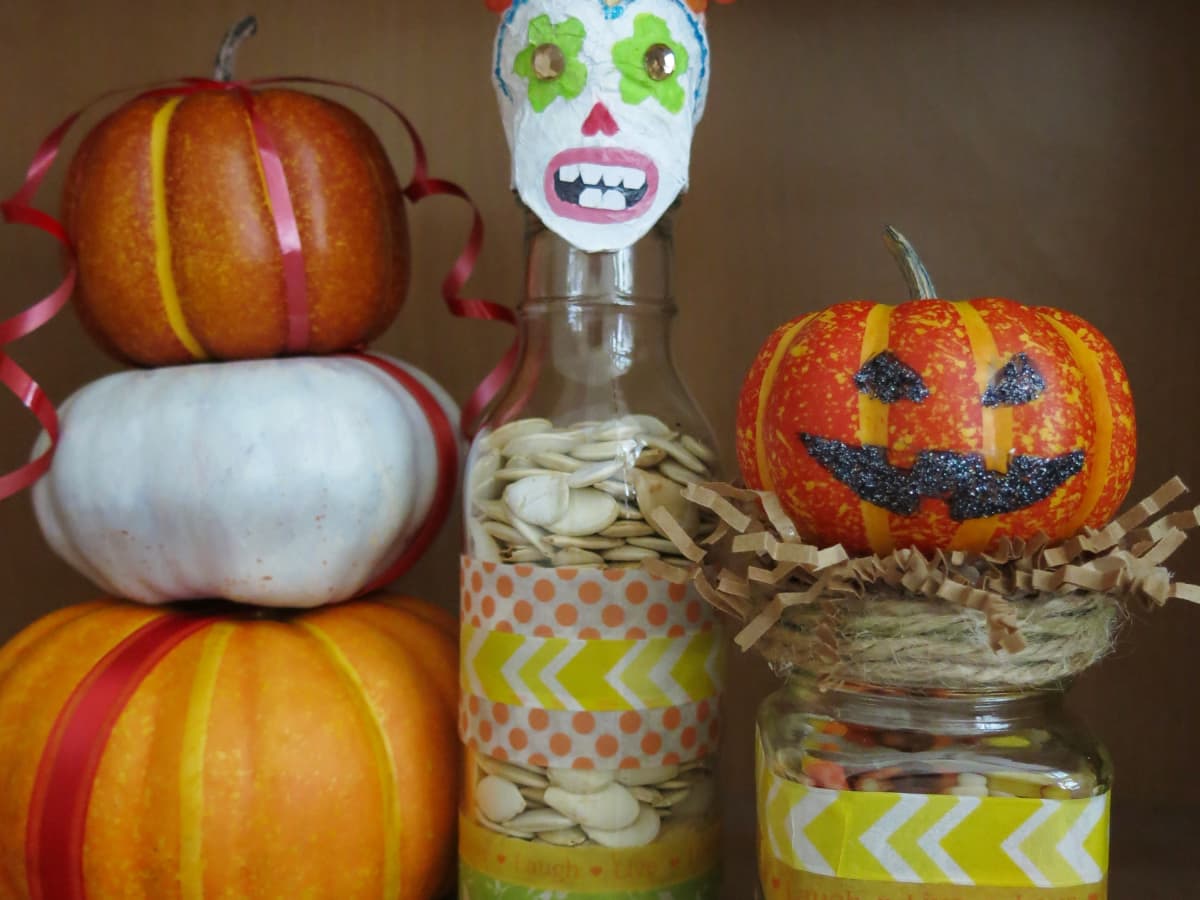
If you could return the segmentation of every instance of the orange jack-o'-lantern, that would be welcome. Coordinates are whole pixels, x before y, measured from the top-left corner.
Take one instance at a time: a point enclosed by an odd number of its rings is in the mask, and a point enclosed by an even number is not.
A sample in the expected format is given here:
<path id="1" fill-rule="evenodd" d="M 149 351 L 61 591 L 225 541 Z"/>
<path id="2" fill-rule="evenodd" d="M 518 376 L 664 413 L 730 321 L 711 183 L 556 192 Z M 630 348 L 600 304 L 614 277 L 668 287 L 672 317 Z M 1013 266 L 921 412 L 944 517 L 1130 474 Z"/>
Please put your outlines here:
<path id="1" fill-rule="evenodd" d="M 895 306 L 865 301 L 841 303 L 792 321 L 777 329 L 759 353 L 744 384 L 738 411 L 738 459 L 748 485 L 775 491 L 805 537 L 822 545 L 840 543 L 853 552 L 885 553 L 899 547 L 983 550 L 1003 536 L 1025 539 L 1041 532 L 1056 540 L 1109 520 L 1131 486 L 1136 450 L 1133 403 L 1125 371 L 1111 344 L 1093 327 L 1075 315 L 1048 307 L 1028 307 L 1005 299 L 937 300 L 921 263 L 899 235 L 889 231 L 918 299 Z"/>

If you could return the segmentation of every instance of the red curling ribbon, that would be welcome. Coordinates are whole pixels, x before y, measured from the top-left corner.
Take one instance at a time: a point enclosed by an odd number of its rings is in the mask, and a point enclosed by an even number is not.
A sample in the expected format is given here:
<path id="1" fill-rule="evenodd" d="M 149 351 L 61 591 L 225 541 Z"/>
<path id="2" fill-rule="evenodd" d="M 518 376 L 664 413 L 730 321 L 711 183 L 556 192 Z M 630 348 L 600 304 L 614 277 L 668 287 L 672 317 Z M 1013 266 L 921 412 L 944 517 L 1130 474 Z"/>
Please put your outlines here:
<path id="1" fill-rule="evenodd" d="M 86 900 L 83 864 L 86 822 L 93 784 L 112 730 L 133 694 L 158 663 L 189 636 L 217 621 L 217 617 L 170 613 L 153 618 L 110 650 L 76 687 L 59 714 L 47 740 L 35 777 L 26 828 L 25 862 L 30 900 Z"/>
<path id="2" fill-rule="evenodd" d="M 424 520 L 408 545 L 398 558 L 355 596 L 360 597 L 381 589 L 408 571 L 421 557 L 440 531 L 450 512 L 457 484 L 459 449 L 458 439 L 453 426 L 437 398 L 411 373 L 388 360 L 372 354 L 354 353 L 344 355 L 373 365 L 405 387 L 419 406 L 430 426 L 436 449 L 438 474 L 434 496 Z"/>
<path id="3" fill-rule="evenodd" d="M 298 224 L 282 161 L 273 137 L 260 116 L 256 112 L 251 91 L 238 87 L 238 93 L 244 103 L 250 119 L 263 172 L 266 189 L 282 256 L 288 323 L 286 346 L 288 353 L 302 353 L 307 349 L 310 335 L 310 321 L 307 282 Z"/>
<path id="4" fill-rule="evenodd" d="M 303 256 L 296 217 L 281 160 L 269 131 L 254 110 L 252 88 L 298 83 L 343 88 L 379 102 L 397 118 L 411 139 L 415 161 L 413 176 L 403 194 L 415 204 L 429 197 L 448 194 L 469 203 L 473 218 L 468 240 L 442 284 L 442 296 L 452 316 L 516 324 L 512 309 L 490 301 L 460 296 L 481 253 L 484 231 L 481 215 L 467 193 L 455 183 L 429 177 L 427 155 L 414 125 L 395 105 L 373 92 L 345 82 L 304 76 L 292 76 L 228 82 L 202 78 L 186 78 L 174 83 L 153 86 L 136 94 L 134 98 L 188 95 L 205 91 L 237 91 L 246 103 L 264 173 L 283 261 L 288 318 L 287 350 L 302 353 L 308 342 L 308 299 Z M 19 314 L 0 323 L 0 383 L 34 413 L 52 439 L 49 447 L 38 459 L 0 477 L 0 501 L 32 485 L 48 470 L 59 435 L 57 412 L 38 384 L 3 352 L 5 346 L 38 330 L 62 310 L 74 289 L 77 271 L 73 246 L 60 222 L 32 205 L 36 193 L 59 154 L 67 132 L 86 111 L 97 104 L 128 91 L 108 91 L 64 119 L 40 144 L 21 187 L 0 205 L 0 214 L 7 223 L 29 225 L 50 234 L 63 246 L 69 263 L 63 281 L 49 294 Z M 470 437 L 475 433 L 480 415 L 514 370 L 518 350 L 516 342 L 473 392 L 462 410 L 462 431 Z"/>

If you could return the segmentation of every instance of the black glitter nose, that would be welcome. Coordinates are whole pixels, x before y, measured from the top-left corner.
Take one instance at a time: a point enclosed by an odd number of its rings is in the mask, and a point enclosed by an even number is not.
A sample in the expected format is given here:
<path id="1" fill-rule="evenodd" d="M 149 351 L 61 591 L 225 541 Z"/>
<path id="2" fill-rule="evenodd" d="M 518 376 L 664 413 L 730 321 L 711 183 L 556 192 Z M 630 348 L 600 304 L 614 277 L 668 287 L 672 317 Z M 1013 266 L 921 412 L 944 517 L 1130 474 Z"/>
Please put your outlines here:
<path id="1" fill-rule="evenodd" d="M 853 378 L 859 391 L 887 404 L 893 404 L 903 399 L 908 399 L 915 403 L 922 403 L 930 394 L 920 375 L 913 369 L 904 363 L 888 349 L 874 356 L 863 365 Z"/>
<path id="2" fill-rule="evenodd" d="M 1024 352 L 1015 355 L 997 372 L 982 397 L 983 406 L 989 407 L 1026 405 L 1039 398 L 1045 390 L 1046 385 L 1043 378 Z"/>

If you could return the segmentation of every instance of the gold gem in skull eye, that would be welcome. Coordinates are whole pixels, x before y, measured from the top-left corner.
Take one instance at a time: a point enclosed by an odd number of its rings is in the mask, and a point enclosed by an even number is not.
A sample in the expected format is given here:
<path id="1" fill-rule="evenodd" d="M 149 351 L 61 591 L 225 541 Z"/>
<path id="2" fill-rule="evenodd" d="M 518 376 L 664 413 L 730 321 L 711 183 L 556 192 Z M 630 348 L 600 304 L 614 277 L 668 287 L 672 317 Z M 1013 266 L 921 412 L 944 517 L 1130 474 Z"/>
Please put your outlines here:
<path id="1" fill-rule="evenodd" d="M 532 59 L 532 65 L 533 73 L 539 80 L 548 81 L 559 78 L 564 72 L 566 68 L 566 56 L 558 45 L 551 43 L 545 43 L 537 47 L 534 51 Z"/>
<path id="2" fill-rule="evenodd" d="M 677 65 L 675 54 L 671 47 L 665 44 L 657 43 L 648 48 L 644 57 L 644 63 L 647 75 L 654 81 L 665 81 L 675 73 Z"/>

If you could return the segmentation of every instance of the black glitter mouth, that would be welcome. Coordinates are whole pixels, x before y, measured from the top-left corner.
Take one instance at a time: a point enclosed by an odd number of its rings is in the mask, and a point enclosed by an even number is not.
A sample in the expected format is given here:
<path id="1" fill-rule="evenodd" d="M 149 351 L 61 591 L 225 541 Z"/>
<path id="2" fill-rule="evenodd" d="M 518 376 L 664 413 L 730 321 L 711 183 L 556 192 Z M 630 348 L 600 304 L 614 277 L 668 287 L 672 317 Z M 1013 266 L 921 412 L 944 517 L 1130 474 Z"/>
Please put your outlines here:
<path id="1" fill-rule="evenodd" d="M 924 498 L 947 502 L 950 517 L 956 521 L 985 518 L 1026 508 L 1048 497 L 1059 487 L 1082 470 L 1086 458 L 1083 449 L 1048 458 L 1029 455 L 1012 455 L 1007 474 L 988 470 L 981 454 L 934 450 L 920 451 L 912 468 L 896 466 L 887 461 L 887 448 L 875 445 L 856 446 L 835 440 L 803 433 L 799 437 L 812 458 L 863 500 L 902 516 L 915 516 Z"/>

